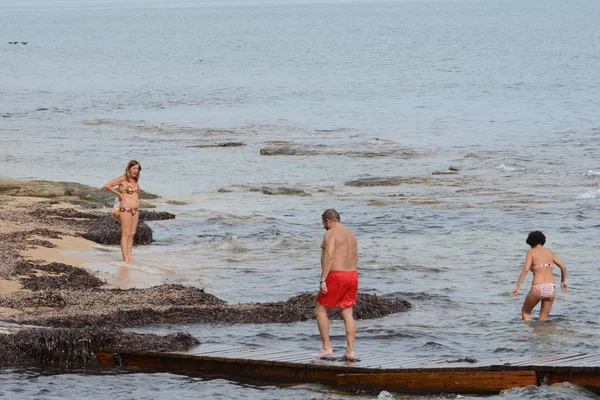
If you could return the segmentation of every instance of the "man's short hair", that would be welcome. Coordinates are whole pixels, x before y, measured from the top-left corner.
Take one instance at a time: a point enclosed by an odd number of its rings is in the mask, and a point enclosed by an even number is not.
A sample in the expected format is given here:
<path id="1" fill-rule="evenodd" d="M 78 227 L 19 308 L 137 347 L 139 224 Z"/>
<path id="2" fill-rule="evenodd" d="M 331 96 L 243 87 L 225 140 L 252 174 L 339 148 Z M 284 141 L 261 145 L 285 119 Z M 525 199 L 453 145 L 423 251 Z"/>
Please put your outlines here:
<path id="1" fill-rule="evenodd" d="M 326 220 L 332 221 L 336 221 L 340 222 L 341 220 L 339 213 L 334 209 L 328 209 L 322 214 L 322 218 Z"/>

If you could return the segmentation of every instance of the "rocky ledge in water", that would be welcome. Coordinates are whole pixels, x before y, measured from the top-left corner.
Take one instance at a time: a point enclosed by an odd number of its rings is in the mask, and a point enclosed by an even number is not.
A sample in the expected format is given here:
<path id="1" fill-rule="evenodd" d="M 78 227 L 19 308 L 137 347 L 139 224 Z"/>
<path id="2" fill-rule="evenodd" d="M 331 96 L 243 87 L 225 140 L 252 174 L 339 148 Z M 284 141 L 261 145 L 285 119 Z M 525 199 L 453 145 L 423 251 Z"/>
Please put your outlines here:
<path id="1" fill-rule="evenodd" d="M 120 244 L 121 234 L 121 228 L 119 222 L 115 221 L 107 212 L 103 213 L 95 212 L 82 212 L 72 208 L 60 209 L 51 209 L 47 208 L 47 204 L 42 204 L 33 208 L 28 214 L 39 222 L 48 225 L 63 225 L 67 227 L 75 234 L 82 237 L 100 244 L 111 245 L 116 245 Z M 174 219 L 176 215 L 166 212 L 159 212 L 147 210 L 140 210 L 139 215 L 139 221 L 134 239 L 134 244 L 139 245 L 150 244 L 153 239 L 153 234 L 152 230 L 144 221 Z"/>
<path id="2" fill-rule="evenodd" d="M 418 176 L 406 177 L 396 176 L 394 177 L 367 177 L 345 182 L 345 186 L 362 187 L 391 186 L 397 186 L 405 184 L 418 184 L 441 185 L 457 185 L 460 183 L 456 179 L 444 178 L 437 178 Z"/>
<path id="3" fill-rule="evenodd" d="M 202 144 L 197 145 L 193 145 L 185 146 L 188 148 L 209 148 L 230 147 L 239 147 L 246 146 L 246 144 L 241 142 L 224 142 L 220 143 Z"/>
<path id="4" fill-rule="evenodd" d="M 48 198 L 83 206 L 87 208 L 91 208 L 112 207 L 115 200 L 115 195 L 105 190 L 74 182 L 60 182 L 40 180 L 29 181 L 7 180 L 0 180 L 0 195 L 11 196 L 23 196 Z M 138 197 L 142 200 L 156 199 L 160 196 L 142 191 L 141 190 Z M 152 208 L 152 205 L 147 204 L 148 208 Z"/>
<path id="5" fill-rule="evenodd" d="M 35 290 L 39 287 L 32 286 L 32 292 L 17 292 L 0 296 L 0 307 L 14 309 L 15 313 L 3 319 L 8 322 L 55 327 L 82 328 L 92 326 L 121 328 L 160 324 L 221 323 L 232 324 L 254 324 L 289 323 L 314 319 L 315 294 L 305 293 L 292 297 L 286 301 L 258 303 L 229 304 L 199 288 L 176 285 L 165 285 L 144 289 L 101 289 L 91 278 L 89 288 L 83 289 L 73 284 L 69 290 L 56 285 L 46 284 L 43 290 Z M 408 301 L 369 294 L 359 293 L 354 313 L 356 319 L 371 319 L 409 310 L 412 306 Z M 340 310 L 330 310 L 330 318 L 341 319 Z M 83 283 L 84 279 L 78 277 L 78 282 Z M 39 312 L 40 308 L 44 309 L 43 313 Z"/>
<path id="6" fill-rule="evenodd" d="M 164 336 L 152 334 L 141 334 L 125 332 L 113 329 L 93 327 L 80 329 L 59 329 L 37 328 L 24 329 L 11 334 L 0 334 L 0 367 L 26 367 L 77 368 L 94 366 L 99 363 L 93 351 L 103 347 L 114 348 L 123 348 L 136 351 L 186 351 L 199 344 L 198 340 L 189 334 L 180 332 Z"/>
<path id="7" fill-rule="evenodd" d="M 245 185 L 237 185 L 226 188 L 222 188 L 218 190 L 218 193 L 225 193 L 245 191 L 252 192 L 260 192 L 266 195 L 272 195 L 295 196 L 312 196 L 312 194 L 301 188 L 297 188 L 285 186 L 264 186 L 260 187 Z"/>
<path id="8" fill-rule="evenodd" d="M 423 153 L 413 150 L 390 145 L 386 147 L 367 144 L 360 144 L 360 150 L 356 150 L 356 146 L 345 148 L 340 148 L 333 150 L 329 147 L 322 145 L 315 146 L 301 145 L 295 145 L 271 146 L 260 149 L 260 155 L 267 156 L 314 156 L 318 155 L 331 156 L 340 156 L 366 158 L 382 158 L 384 157 L 406 159 L 420 157 Z"/>

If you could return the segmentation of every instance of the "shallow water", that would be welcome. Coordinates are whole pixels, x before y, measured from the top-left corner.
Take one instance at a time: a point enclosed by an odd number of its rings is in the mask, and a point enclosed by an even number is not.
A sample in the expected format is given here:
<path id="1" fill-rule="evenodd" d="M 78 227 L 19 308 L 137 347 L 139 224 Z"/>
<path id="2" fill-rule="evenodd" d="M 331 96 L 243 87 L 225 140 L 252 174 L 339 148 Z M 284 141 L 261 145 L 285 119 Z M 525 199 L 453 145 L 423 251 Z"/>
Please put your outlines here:
<path id="1" fill-rule="evenodd" d="M 600 341 L 597 318 L 600 249 L 596 246 L 600 190 L 599 122 L 600 5 L 593 0 L 581 0 L 576 7 L 560 1 L 308 1 L 135 1 L 6 1 L 0 5 L 0 38 L 30 42 L 26 45 L 0 44 L 0 177 L 75 181 L 99 187 L 120 173 L 129 158 L 143 163 L 141 186 L 162 196 L 156 208 L 177 214 L 176 220 L 152 222 L 156 243 L 135 250 L 135 265 L 122 266 L 117 248 L 95 246 L 85 258 L 103 276 L 133 287 L 166 282 L 201 286 L 228 302 L 278 301 L 299 293 L 318 290 L 319 247 L 323 232 L 319 216 L 325 208 L 336 207 L 359 239 L 361 291 L 409 299 L 414 307 L 410 312 L 358 323 L 357 353 L 378 352 L 384 345 L 399 355 L 465 357 L 496 360 L 530 354 L 596 352 Z M 133 381 L 149 383 L 157 390 L 179 390 L 182 398 L 196 393 L 231 398 L 355 398 L 316 386 L 268 389 L 222 381 L 205 381 L 170 375 L 32 375 L 6 371 L 1 387 L 18 387 L 25 378 L 31 391 L 11 398 L 58 395 L 47 387 L 66 385 L 76 391 L 88 391 L 108 380 L 123 388 L 124 397 L 154 396 L 154 391 L 128 392 Z M 541 228 L 548 237 L 547 246 L 557 252 L 569 268 L 569 293 L 559 294 L 549 322 L 520 323 L 519 311 L 531 277 L 525 281 L 518 299 L 508 297 L 525 258 L 527 232 Z M 300 348 L 312 353 L 320 344 L 314 322 L 246 327 L 242 330 L 216 325 L 149 327 L 150 332 L 188 331 L 204 342 Z M 590 395 L 568 385 L 508 392 L 501 398 L 585 398 Z M 274 146 L 270 141 L 287 141 L 317 154 L 303 156 L 260 156 L 260 149 Z M 362 178 L 396 176 L 414 179 L 393 187 L 352 187 L 344 183 Z M 305 190 L 307 196 L 267 196 L 261 189 L 283 187 Z M 243 147 L 209 148 L 189 147 L 230 141 L 243 142 Z M 342 325 L 332 323 L 334 347 L 343 348 Z M 458 175 L 431 175 L 451 165 L 463 167 Z M 168 200 L 186 201 L 186 206 L 169 205 Z"/>
<path id="2" fill-rule="evenodd" d="M 496 396 L 436 395 L 410 396 L 391 393 L 385 391 L 375 394 L 339 392 L 320 385 L 298 385 L 287 387 L 261 386 L 232 382 L 220 379 L 211 380 L 163 373 L 151 374 L 93 375 L 87 374 L 65 374 L 59 375 L 41 374 L 35 371 L 7 371 L 0 375 L 0 397 L 13 398 L 33 398 L 43 400 L 64 399 L 66 394 L 73 393 L 82 398 L 93 400 L 106 398 L 107 394 L 114 398 L 123 399 L 133 399 L 142 398 L 151 400 L 169 398 L 186 399 L 209 398 L 213 399 L 254 398 L 267 400 L 284 398 L 293 400 L 308 399 L 333 400 L 350 399 L 378 400 L 399 399 L 405 400 L 416 399 L 426 400 L 467 398 L 475 400 L 480 399 L 526 400 L 543 398 L 551 400 L 584 399 L 597 399 L 598 397 L 582 388 L 568 383 L 564 383 L 541 387 L 532 386 L 507 390 Z M 232 389 L 239 394 L 231 396 Z"/>

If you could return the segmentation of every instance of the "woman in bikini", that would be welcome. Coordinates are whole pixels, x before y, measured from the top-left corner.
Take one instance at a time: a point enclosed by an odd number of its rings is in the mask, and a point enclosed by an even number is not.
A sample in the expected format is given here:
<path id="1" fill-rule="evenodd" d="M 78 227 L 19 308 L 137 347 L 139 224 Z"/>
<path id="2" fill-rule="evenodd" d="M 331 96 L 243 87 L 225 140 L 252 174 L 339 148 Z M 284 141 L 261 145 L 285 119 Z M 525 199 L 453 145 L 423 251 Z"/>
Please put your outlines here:
<path id="1" fill-rule="evenodd" d="M 567 274 L 566 268 L 562 262 L 554 252 L 543 247 L 547 238 L 541 231 L 534 231 L 529 234 L 526 243 L 532 247 L 527 253 L 525 263 L 517 282 L 511 293 L 513 297 L 517 295 L 519 287 L 530 270 L 533 275 L 532 286 L 524 302 L 522 309 L 522 319 L 530 322 L 532 309 L 541 301 L 541 306 L 539 316 L 540 321 L 547 320 L 556 294 L 555 281 L 552 272 L 554 263 L 561 269 L 561 288 L 563 292 L 567 292 L 566 276 Z"/>
<path id="2" fill-rule="evenodd" d="M 141 166 L 137 160 L 130 160 L 125 170 L 125 174 L 105 184 L 103 188 L 118 196 L 120 202 L 119 215 L 119 219 L 121 226 L 121 241 L 120 245 L 124 262 L 132 262 L 132 254 L 133 242 L 137 227 L 139 216 L 139 193 L 141 189 L 138 182 L 140 177 Z M 114 189 L 118 186 L 118 190 Z"/>

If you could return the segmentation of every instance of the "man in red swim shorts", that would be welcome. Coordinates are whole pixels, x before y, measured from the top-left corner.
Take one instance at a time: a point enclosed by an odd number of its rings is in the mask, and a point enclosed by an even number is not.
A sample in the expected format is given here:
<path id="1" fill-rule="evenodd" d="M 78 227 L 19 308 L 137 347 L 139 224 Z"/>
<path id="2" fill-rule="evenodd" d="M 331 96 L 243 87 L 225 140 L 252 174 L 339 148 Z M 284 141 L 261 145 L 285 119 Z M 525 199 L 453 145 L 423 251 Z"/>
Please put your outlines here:
<path id="1" fill-rule="evenodd" d="M 342 225 L 339 213 L 334 209 L 328 209 L 322 215 L 322 222 L 326 231 L 321 246 L 322 250 L 321 261 L 322 272 L 315 310 L 318 328 L 321 335 L 323 344 L 321 350 L 313 356 L 319 358 L 333 357 L 333 352 L 329 336 L 329 322 L 327 314 L 327 308 L 340 307 L 345 326 L 347 341 L 347 346 L 343 359 L 354 360 L 355 323 L 353 316 L 353 307 L 356 302 L 358 287 L 358 276 L 357 269 L 358 257 L 357 242 L 356 238 L 350 229 Z"/>

